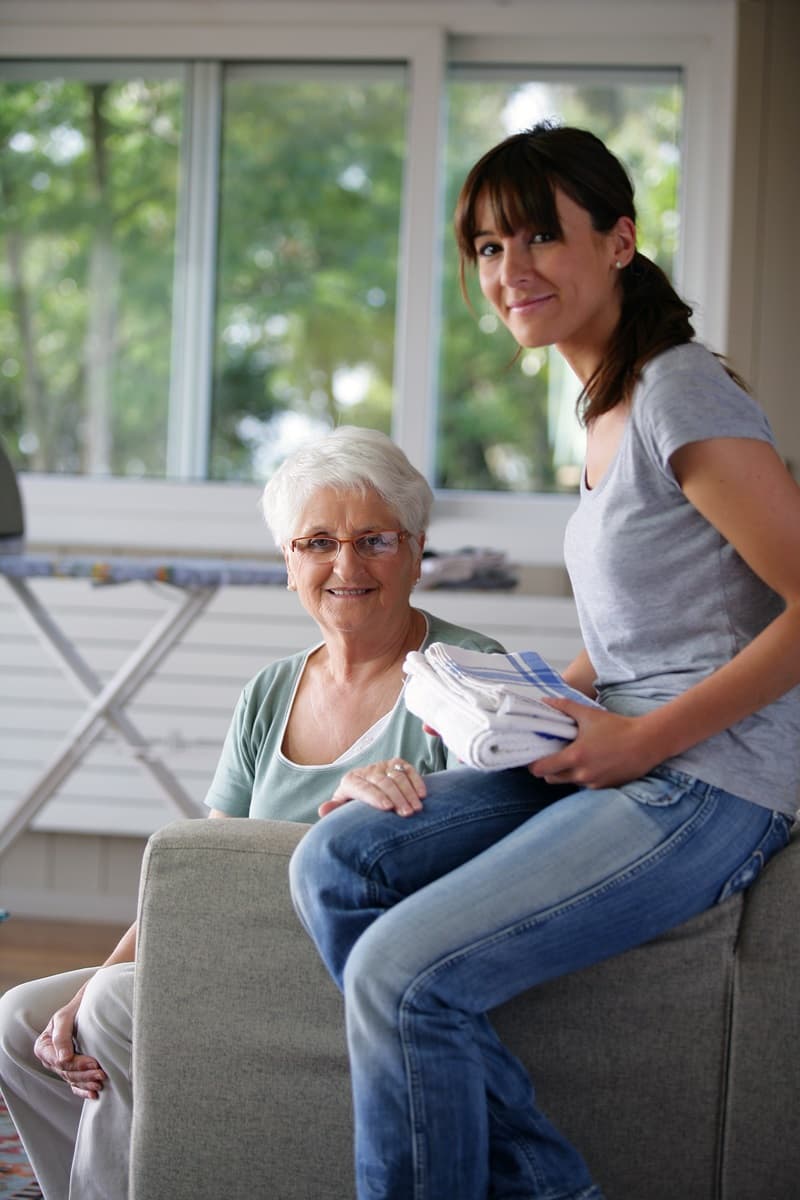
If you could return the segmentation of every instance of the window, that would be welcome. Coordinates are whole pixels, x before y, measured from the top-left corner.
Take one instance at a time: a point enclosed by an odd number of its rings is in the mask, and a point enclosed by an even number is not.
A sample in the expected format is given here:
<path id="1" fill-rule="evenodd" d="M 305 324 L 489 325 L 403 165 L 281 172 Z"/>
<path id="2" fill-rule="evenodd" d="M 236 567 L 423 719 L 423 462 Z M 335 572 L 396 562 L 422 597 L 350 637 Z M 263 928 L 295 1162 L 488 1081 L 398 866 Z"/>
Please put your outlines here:
<path id="1" fill-rule="evenodd" d="M 214 6 L 139 6 L 131 0 L 73 6 L 42 0 L 33 10 L 19 5 L 5 28 L 0 80 L 0 420 L 3 438 L 22 473 L 32 539 L 103 544 L 263 550 L 263 532 L 255 515 L 248 532 L 232 533 L 232 513 L 255 513 L 255 490 L 280 453 L 318 424 L 347 420 L 388 428 L 438 490 L 433 537 L 438 547 L 493 543 L 514 553 L 524 530 L 526 561 L 555 562 L 572 499 L 582 438 L 573 414 L 576 382 L 537 352 L 507 367 L 515 348 L 479 306 L 470 315 L 457 291 L 450 217 L 455 189 L 469 161 L 514 126 L 544 112 L 586 124 L 608 139 L 634 169 L 644 240 L 695 308 L 699 335 L 725 352 L 736 19 L 733 5 L 684 6 L 591 4 L 547 7 L 378 4 L 353 7 L 331 0 L 322 27 L 264 5 L 240 6 L 233 15 Z M 91 90 L 103 91 L 107 138 L 92 141 Z M 100 144 L 106 152 L 105 207 L 93 190 L 93 155 Z M 26 192 L 22 206 L 8 202 L 14 188 Z M 62 60 L 77 45 L 83 61 Z"/>
<path id="2" fill-rule="evenodd" d="M 65 64 L 38 78 L 22 69 L 8 71 L 0 86 L 0 190 L 2 197 L 0 292 L 0 419 L 15 464 L 28 470 L 93 475 L 164 475 L 170 371 L 172 283 L 182 111 L 181 72 L 147 66 L 99 70 L 91 65 Z"/>
<path id="3" fill-rule="evenodd" d="M 218 214 L 218 246 L 207 267 L 216 300 L 210 415 L 201 475 L 214 480 L 261 481 L 296 444 L 342 421 L 392 430 L 397 280 L 407 114 L 405 70 L 391 65 L 273 63 L 226 66 L 220 95 L 221 143 L 218 172 L 208 180 Z M 179 78 L 154 78 L 145 69 L 121 79 L 71 67 L 69 76 L 4 83 L 0 103 L 8 131 L 2 162 L 7 215 L 3 403 L 16 460 L 29 469 L 103 475 L 166 475 L 172 287 L 182 90 Z M 679 232 L 681 85 L 676 73 L 464 66 L 450 69 L 447 93 L 443 300 L 436 413 L 436 484 L 443 489 L 537 492 L 574 490 L 583 439 L 573 411 L 578 388 L 556 354 L 529 350 L 514 365 L 512 340 L 475 294 L 478 321 L 462 302 L 449 220 L 460 184 L 474 159 L 499 138 L 545 117 L 592 128 L 623 156 L 636 176 L 643 248 L 671 273 Z"/>
<path id="4" fill-rule="evenodd" d="M 405 71 L 391 66 L 274 64 L 227 68 L 224 79 L 214 383 L 209 466 L 209 478 L 264 480 L 288 451 L 317 432 L 345 422 L 391 431 L 398 256 L 406 126 Z"/>

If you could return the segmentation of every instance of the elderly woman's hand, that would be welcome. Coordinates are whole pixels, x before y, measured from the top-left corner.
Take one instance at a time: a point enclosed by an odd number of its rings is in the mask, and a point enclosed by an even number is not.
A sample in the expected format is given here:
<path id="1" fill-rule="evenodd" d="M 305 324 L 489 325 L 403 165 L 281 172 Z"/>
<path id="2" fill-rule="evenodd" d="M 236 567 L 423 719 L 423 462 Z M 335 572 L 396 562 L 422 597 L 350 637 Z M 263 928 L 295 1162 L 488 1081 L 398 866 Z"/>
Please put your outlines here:
<path id="1" fill-rule="evenodd" d="M 34 1044 L 34 1053 L 44 1066 L 67 1083 L 74 1094 L 82 1099 L 96 1100 L 103 1088 L 106 1076 L 99 1063 L 93 1058 L 77 1052 L 74 1046 L 75 1023 L 83 991 L 83 987 L 71 1001 L 52 1016 L 45 1029 L 37 1038 Z"/>
<path id="2" fill-rule="evenodd" d="M 359 800 L 378 809 L 394 812 L 401 816 L 410 816 L 421 809 L 426 790 L 422 777 L 410 764 L 399 758 L 394 758 L 351 770 L 341 780 L 331 799 L 321 804 L 318 810 L 322 817 L 351 800 Z"/>

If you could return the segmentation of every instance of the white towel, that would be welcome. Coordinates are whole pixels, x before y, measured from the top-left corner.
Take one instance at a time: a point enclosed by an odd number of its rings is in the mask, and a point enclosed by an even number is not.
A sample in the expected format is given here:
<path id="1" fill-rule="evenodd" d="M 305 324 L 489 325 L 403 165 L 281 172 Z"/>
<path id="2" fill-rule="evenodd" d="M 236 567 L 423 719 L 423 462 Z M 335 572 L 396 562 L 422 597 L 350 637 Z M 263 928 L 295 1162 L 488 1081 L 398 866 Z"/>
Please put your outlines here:
<path id="1" fill-rule="evenodd" d="M 577 726 L 573 719 L 541 702 L 543 696 L 565 696 L 595 708 L 594 702 L 565 683 L 561 676 L 533 650 L 504 655 L 483 653 L 434 642 L 424 653 L 414 651 L 407 655 L 403 668 L 408 678 L 403 694 L 407 708 L 439 733 L 446 745 L 464 764 L 486 771 L 528 764 L 560 748 L 575 737 Z"/>

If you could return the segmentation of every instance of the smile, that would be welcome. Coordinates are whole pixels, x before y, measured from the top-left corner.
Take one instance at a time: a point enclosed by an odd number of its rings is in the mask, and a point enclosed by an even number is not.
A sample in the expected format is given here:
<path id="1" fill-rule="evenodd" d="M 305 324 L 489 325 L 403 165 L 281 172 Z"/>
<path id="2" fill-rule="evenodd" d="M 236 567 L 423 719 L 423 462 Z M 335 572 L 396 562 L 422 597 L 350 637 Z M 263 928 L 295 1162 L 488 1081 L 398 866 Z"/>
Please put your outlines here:
<path id="1" fill-rule="evenodd" d="M 547 303 L 555 298 L 555 293 L 548 293 L 543 295 L 512 302 L 508 304 L 509 311 L 516 314 L 524 314 L 536 311 Z"/>
<path id="2" fill-rule="evenodd" d="M 336 589 L 327 589 L 329 593 L 334 596 L 346 598 L 362 596 L 370 593 L 373 589 L 368 588 L 352 589 L 346 589 L 338 588 Z"/>

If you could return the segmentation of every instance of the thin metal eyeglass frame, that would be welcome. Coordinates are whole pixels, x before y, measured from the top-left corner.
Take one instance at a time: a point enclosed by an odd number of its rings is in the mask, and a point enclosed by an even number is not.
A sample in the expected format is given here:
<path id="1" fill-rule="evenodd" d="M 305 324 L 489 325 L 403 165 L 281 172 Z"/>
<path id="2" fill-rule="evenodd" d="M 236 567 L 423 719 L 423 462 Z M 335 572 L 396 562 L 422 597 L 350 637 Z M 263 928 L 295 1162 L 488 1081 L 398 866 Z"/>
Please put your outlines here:
<path id="1" fill-rule="evenodd" d="M 370 561 L 384 557 L 390 558 L 395 556 L 399 550 L 401 544 L 413 536 L 408 530 L 373 530 L 365 532 L 354 537 L 340 538 L 325 534 L 311 535 L 307 537 L 295 538 L 290 541 L 290 547 L 293 552 L 299 553 L 309 561 L 321 563 L 328 563 L 336 561 L 343 545 L 348 543 L 353 545 L 355 551 L 358 556 L 366 561 Z M 358 543 L 364 539 L 382 534 L 391 534 L 397 536 L 397 545 L 392 551 L 381 554 L 364 554 L 358 548 Z M 299 548 L 298 543 L 313 541 L 317 537 L 324 538 L 336 543 L 335 553 L 329 558 L 327 554 L 305 553 L 304 548 Z"/>

